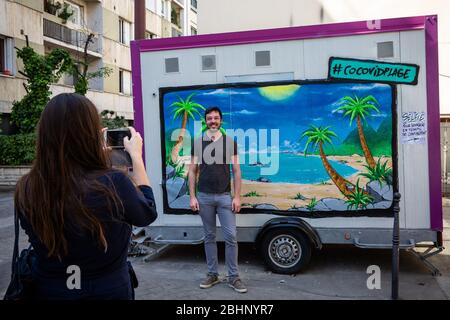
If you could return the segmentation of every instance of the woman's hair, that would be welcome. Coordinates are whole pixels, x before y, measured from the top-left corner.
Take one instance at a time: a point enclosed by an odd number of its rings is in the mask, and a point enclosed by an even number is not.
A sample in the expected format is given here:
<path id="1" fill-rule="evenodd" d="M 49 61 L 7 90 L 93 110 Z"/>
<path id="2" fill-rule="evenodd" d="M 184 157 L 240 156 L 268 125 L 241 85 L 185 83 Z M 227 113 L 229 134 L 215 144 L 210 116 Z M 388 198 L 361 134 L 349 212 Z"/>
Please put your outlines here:
<path id="1" fill-rule="evenodd" d="M 36 156 L 30 172 L 19 180 L 15 195 L 15 205 L 27 218 L 38 237 L 48 250 L 48 256 L 56 256 L 60 258 L 68 253 L 68 245 L 65 233 L 68 230 L 79 232 L 88 232 L 98 240 L 98 244 L 106 251 L 107 243 L 101 221 L 83 204 L 87 193 L 93 191 L 99 192 L 105 195 L 108 209 L 112 212 L 113 208 L 118 212 L 122 205 L 111 181 L 109 187 L 94 179 L 111 168 L 109 157 L 105 148 L 100 119 L 96 108 L 92 102 L 82 95 L 71 93 L 62 93 L 51 99 L 43 111 L 38 125 L 36 149 Z"/>

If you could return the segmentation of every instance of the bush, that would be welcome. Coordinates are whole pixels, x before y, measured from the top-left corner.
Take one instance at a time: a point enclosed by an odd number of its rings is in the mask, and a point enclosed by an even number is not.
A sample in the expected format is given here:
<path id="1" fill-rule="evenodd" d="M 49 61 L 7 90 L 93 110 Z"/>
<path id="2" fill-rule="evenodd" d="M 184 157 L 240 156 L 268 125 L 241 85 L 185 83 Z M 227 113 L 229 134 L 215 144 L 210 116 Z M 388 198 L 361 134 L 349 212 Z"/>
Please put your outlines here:
<path id="1" fill-rule="evenodd" d="M 35 157 L 35 149 L 36 137 L 35 133 L 31 133 L 27 134 L 5 135 L 0 135 L 0 165 L 27 165 L 31 164 Z"/>
<path id="2" fill-rule="evenodd" d="M 101 118 L 102 126 L 111 129 L 127 127 L 127 121 L 123 116 L 119 116 L 114 112 L 116 111 L 108 110 L 103 110 L 100 114 Z"/>
<path id="3" fill-rule="evenodd" d="M 28 46 L 28 38 L 27 41 L 27 46 L 21 49 L 17 48 L 17 57 L 23 61 L 24 66 L 24 70 L 18 72 L 26 78 L 26 84 L 24 84 L 26 95 L 19 101 L 14 101 L 11 114 L 11 123 L 18 127 L 19 134 L 0 136 L 0 165 L 28 165 L 32 163 L 35 157 L 35 147 L 36 139 L 35 130 L 43 110 L 50 99 L 50 85 L 57 82 L 63 74 L 72 70 L 73 62 L 68 52 L 62 49 L 53 49 L 48 55 L 41 55 Z"/>

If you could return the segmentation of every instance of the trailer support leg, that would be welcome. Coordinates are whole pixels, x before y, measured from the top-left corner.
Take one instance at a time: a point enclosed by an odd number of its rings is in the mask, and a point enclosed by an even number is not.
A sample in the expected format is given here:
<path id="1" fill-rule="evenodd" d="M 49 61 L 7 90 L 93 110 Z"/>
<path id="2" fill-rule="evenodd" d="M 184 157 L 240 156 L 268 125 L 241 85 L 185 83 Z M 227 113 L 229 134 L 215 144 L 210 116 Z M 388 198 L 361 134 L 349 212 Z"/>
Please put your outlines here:
<path id="1" fill-rule="evenodd" d="M 159 256 L 169 248 L 171 244 L 155 245 L 157 244 L 149 244 L 148 247 L 151 248 L 150 253 L 144 257 L 143 256 L 143 261 L 146 262 L 148 262 L 153 259 Z"/>
<path id="2" fill-rule="evenodd" d="M 444 250 L 444 247 L 430 247 L 422 253 L 418 252 L 413 249 L 409 249 L 408 251 L 412 252 L 431 272 L 432 276 L 440 276 L 442 275 L 438 268 L 433 265 L 432 263 L 427 260 L 428 258 L 440 253 Z M 434 251 L 432 250 L 435 249 Z"/>

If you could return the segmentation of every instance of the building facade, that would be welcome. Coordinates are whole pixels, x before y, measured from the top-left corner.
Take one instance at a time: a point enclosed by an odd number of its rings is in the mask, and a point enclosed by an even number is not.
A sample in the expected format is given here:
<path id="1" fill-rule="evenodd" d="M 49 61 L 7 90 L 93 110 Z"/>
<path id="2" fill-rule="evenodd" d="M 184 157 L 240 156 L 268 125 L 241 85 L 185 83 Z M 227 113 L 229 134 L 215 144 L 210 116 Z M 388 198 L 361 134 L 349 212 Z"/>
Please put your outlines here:
<path id="1" fill-rule="evenodd" d="M 134 39 L 134 0 L 0 0 L 0 111 L 3 120 L 0 126 L 3 134 L 11 131 L 9 119 L 13 102 L 22 98 L 25 94 L 23 83 L 25 79 L 19 72 L 22 68 L 21 61 L 16 56 L 15 47 L 21 48 L 26 45 L 26 35 L 30 46 L 43 55 L 55 48 L 62 48 L 68 51 L 75 60 L 87 60 L 90 72 L 106 66 L 113 71 L 108 77 L 91 79 L 89 85 L 89 90 L 86 96 L 92 100 L 100 111 L 106 109 L 115 111 L 119 115 L 124 116 L 131 124 L 133 120 L 130 41 Z M 195 34 L 197 29 L 197 0 L 146 0 L 146 38 L 160 38 Z M 73 92 L 74 75 L 66 75 L 56 84 L 52 85 L 51 90 L 53 95 L 64 92 Z M 63 7 L 67 7 L 72 14 L 66 21 L 62 17 Z M 84 47 L 90 33 L 93 37 L 85 54 Z"/>

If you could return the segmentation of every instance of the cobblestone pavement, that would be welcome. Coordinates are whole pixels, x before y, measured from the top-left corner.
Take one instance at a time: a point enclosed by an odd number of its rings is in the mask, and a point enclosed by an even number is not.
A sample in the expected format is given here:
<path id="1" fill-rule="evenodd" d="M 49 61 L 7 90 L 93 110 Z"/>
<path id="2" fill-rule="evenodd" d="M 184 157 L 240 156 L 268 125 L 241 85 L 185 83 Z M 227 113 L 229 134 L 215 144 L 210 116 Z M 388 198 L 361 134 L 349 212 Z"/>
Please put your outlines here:
<path id="1" fill-rule="evenodd" d="M 390 299 L 391 281 L 391 252 L 387 250 L 366 250 L 343 246 L 326 246 L 323 250 L 314 253 L 309 268 L 303 273 L 294 276 L 274 274 L 266 269 L 252 244 L 239 244 L 239 264 L 241 276 L 248 287 L 248 293 L 242 294 L 235 292 L 224 282 L 209 289 L 200 289 L 199 284 L 205 275 L 206 267 L 202 245 L 192 246 L 171 246 L 159 256 L 145 263 L 142 257 L 131 258 L 140 282 L 136 292 L 136 299 L 145 299 L 176 300 L 180 299 L 197 300 L 238 300 L 253 299 L 282 300 L 299 299 Z M 399 294 L 402 299 L 448 299 L 450 295 L 450 251 L 447 249 L 430 260 L 442 271 L 442 277 L 433 277 L 425 266 L 418 261 L 411 253 L 402 252 L 400 261 Z M 13 194 L 9 192 L 0 192 L 0 293 L 3 295 L 10 278 L 10 262 L 14 237 L 13 228 Z M 366 270 L 369 265 L 378 265 L 381 269 L 381 290 L 368 290 L 366 283 L 368 276 Z M 449 246 L 450 236 L 449 230 L 450 212 L 450 201 L 444 201 L 446 222 L 444 236 L 445 244 Z M 225 275 L 223 256 L 224 256 L 224 245 L 219 243 L 219 260 L 221 267 L 221 277 Z M 26 236 L 21 234 L 21 246 L 26 247 Z"/>

